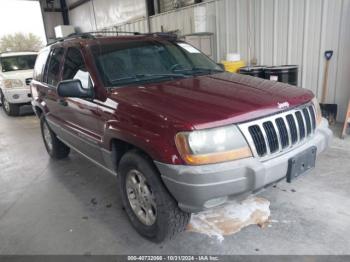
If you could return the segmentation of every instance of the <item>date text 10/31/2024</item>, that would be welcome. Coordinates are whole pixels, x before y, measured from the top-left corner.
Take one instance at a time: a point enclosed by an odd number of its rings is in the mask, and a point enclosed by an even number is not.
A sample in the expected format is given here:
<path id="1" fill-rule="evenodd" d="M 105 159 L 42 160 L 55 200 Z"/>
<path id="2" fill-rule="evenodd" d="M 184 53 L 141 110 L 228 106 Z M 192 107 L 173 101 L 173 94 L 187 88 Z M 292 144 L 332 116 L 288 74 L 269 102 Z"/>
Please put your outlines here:
<path id="1" fill-rule="evenodd" d="M 204 255 L 191 256 L 171 255 L 167 255 L 163 256 L 161 255 L 157 255 L 155 256 L 129 256 L 127 257 L 127 261 L 218 261 L 220 260 L 218 256 Z"/>

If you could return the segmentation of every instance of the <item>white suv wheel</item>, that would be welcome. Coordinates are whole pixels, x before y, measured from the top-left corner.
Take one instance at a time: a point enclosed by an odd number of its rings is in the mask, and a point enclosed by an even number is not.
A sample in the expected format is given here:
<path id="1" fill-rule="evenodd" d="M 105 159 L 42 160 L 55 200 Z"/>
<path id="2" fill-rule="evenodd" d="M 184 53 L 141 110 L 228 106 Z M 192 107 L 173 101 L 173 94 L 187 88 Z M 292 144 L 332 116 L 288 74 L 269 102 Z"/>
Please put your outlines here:
<path id="1" fill-rule="evenodd" d="M 10 105 L 8 101 L 4 98 L 3 101 L 4 105 L 3 105 L 5 110 L 7 111 L 5 112 L 10 112 Z"/>

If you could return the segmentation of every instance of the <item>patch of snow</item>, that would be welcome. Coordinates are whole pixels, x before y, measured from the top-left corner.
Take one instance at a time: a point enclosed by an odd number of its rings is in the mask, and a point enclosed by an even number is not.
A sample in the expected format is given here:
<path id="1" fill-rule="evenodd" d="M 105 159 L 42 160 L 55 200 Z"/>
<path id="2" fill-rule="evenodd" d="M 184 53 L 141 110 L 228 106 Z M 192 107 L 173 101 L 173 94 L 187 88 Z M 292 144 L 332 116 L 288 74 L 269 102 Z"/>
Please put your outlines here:
<path id="1" fill-rule="evenodd" d="M 262 227 L 265 227 L 269 219 L 270 213 L 270 202 L 264 198 L 256 197 L 250 197 L 240 203 L 236 201 L 232 201 L 222 206 L 208 210 L 192 215 L 188 228 L 188 231 L 196 232 L 205 234 L 211 237 L 216 237 L 221 243 L 224 239 L 224 236 L 233 234 L 238 232 L 243 228 L 249 225 L 256 224 Z"/>

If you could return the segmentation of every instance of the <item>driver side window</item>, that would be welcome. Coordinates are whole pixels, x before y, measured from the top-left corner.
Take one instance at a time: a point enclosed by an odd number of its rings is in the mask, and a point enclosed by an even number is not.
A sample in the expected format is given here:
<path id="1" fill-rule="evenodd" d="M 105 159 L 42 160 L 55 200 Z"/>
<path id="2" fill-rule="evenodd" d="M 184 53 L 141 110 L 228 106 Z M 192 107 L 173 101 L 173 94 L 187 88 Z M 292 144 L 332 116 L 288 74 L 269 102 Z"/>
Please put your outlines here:
<path id="1" fill-rule="evenodd" d="M 87 71 L 83 57 L 79 49 L 77 48 L 72 47 L 68 49 L 65 60 L 64 64 L 63 73 L 63 80 L 79 79 L 81 82 L 83 88 L 86 89 L 92 88 L 92 84 L 89 72 Z"/>

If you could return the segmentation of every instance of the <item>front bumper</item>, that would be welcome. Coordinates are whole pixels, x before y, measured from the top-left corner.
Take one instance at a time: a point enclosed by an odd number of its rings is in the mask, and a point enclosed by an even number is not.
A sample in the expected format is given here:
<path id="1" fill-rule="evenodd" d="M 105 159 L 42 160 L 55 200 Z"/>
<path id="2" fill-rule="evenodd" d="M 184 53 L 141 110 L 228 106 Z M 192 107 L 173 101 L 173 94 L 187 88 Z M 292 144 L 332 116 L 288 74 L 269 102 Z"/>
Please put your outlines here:
<path id="1" fill-rule="evenodd" d="M 162 179 L 170 192 L 177 201 L 180 208 L 187 212 L 196 212 L 222 204 L 230 197 L 239 195 L 245 193 L 253 192 L 285 177 L 287 173 L 289 159 L 308 148 L 316 145 L 318 154 L 323 151 L 329 146 L 332 136 L 332 132 L 328 127 L 328 123 L 324 118 L 320 125 L 316 130 L 314 135 L 308 138 L 309 140 L 290 151 L 271 159 L 265 161 L 261 161 L 254 157 L 222 163 L 196 166 L 184 165 L 173 165 L 155 162 L 161 174 Z"/>
<path id="2" fill-rule="evenodd" d="M 31 95 L 30 90 L 29 88 L 16 88 L 6 89 L 4 88 L 3 87 L 2 92 L 7 101 L 12 104 L 25 104 L 30 103 L 31 99 Z"/>

